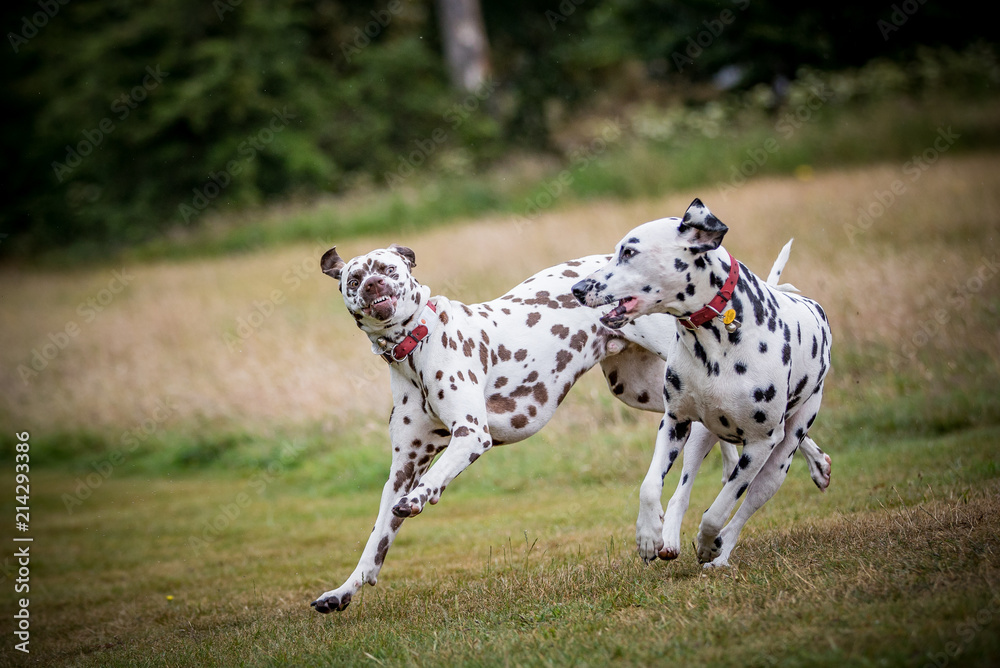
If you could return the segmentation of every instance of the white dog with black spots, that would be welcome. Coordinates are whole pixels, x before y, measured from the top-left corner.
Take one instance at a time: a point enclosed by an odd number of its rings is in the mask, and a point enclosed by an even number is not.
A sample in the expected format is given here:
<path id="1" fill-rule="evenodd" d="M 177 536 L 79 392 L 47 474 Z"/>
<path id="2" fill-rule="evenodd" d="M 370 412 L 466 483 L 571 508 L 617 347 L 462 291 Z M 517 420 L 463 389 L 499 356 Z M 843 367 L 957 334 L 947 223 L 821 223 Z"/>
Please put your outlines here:
<path id="1" fill-rule="evenodd" d="M 668 331 L 669 345 L 658 351 L 667 362 L 663 392 L 666 412 L 658 430 L 652 462 L 640 489 L 637 547 L 645 560 L 676 557 L 680 506 L 668 510 L 665 522 L 661 501 L 663 478 L 687 444 L 678 495 L 685 496 L 708 448 L 689 439 L 693 423 L 700 422 L 722 441 L 743 446 L 742 454 L 712 506 L 703 515 L 698 536 L 697 555 L 708 567 L 726 566 L 744 524 L 781 486 L 797 448 L 815 448 L 807 436 L 821 406 L 823 385 L 830 365 L 832 335 L 826 315 L 818 303 L 762 281 L 720 246 L 728 228 L 696 198 L 682 218 L 666 218 L 643 224 L 625 235 L 609 262 L 575 285 L 572 292 L 587 306 L 616 305 L 601 321 L 613 330 L 632 323 L 646 330 L 659 328 L 659 321 L 646 323 L 648 314 L 671 314 L 680 325 Z M 744 493 L 746 497 L 730 521 L 733 509 Z"/>

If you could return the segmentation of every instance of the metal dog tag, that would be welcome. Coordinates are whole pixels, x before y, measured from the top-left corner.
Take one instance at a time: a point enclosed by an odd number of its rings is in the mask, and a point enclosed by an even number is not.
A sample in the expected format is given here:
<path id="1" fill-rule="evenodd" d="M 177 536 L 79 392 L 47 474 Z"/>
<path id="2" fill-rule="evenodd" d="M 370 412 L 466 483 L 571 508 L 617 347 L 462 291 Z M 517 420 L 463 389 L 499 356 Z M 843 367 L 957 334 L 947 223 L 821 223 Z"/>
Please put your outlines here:
<path id="1" fill-rule="evenodd" d="M 726 331 L 733 334 L 741 325 L 740 321 L 737 320 L 735 310 L 729 309 L 723 313 L 723 321 Z"/>

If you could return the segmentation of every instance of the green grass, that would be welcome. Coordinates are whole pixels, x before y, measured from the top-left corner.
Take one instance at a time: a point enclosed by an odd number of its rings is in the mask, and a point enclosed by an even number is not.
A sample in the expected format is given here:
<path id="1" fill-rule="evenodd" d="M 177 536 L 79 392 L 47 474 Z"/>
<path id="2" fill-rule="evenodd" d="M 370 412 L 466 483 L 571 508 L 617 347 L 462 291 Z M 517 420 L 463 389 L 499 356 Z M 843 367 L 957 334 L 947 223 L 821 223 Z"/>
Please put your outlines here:
<path id="1" fill-rule="evenodd" d="M 690 548 L 675 562 L 645 566 L 635 557 L 632 536 L 638 489 L 654 425 L 644 419 L 624 420 L 591 434 L 573 432 L 497 449 L 461 476 L 439 504 L 405 525 L 375 588 L 367 587 L 345 612 L 321 617 L 307 606 L 315 595 L 338 584 L 352 570 L 371 525 L 378 496 L 375 453 L 385 451 L 380 438 L 331 445 L 351 452 L 338 458 L 302 448 L 302 457 L 272 457 L 227 473 L 211 465 L 147 475 L 143 457 L 125 463 L 78 504 L 64 504 L 88 471 L 76 465 L 47 466 L 32 477 L 32 660 L 41 665 L 120 666 L 203 665 L 585 665 L 691 662 L 712 665 L 923 665 L 943 651 L 952 665 L 991 665 L 1000 648 L 1000 472 L 996 459 L 1000 422 L 991 401 L 975 425 L 938 420 L 905 398 L 816 424 L 815 437 L 833 454 L 833 484 L 826 494 L 817 493 L 800 461 L 774 499 L 749 523 L 728 572 L 703 573 Z M 720 484 L 721 460 L 713 453 L 699 477 L 683 532 L 685 545 L 694 539 L 699 508 L 708 507 Z M 13 609 L 9 562 L 0 606 Z M 16 661 L 8 644 L 1 652 L 5 663 Z M 956 411 L 970 400 L 952 394 Z"/>

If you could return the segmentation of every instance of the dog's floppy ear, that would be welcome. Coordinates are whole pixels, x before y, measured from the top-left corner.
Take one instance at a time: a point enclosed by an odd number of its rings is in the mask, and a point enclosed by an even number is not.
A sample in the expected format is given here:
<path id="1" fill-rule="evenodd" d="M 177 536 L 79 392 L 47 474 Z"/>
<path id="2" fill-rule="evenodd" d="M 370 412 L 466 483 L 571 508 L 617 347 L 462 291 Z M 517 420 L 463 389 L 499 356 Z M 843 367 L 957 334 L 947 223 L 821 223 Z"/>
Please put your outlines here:
<path id="1" fill-rule="evenodd" d="M 322 256 L 321 263 L 322 271 L 333 278 L 339 280 L 345 263 L 336 251 L 336 247 L 332 247 Z"/>
<path id="2" fill-rule="evenodd" d="M 396 244 L 391 244 L 388 249 L 402 256 L 407 263 L 410 270 L 412 270 L 416 265 L 415 253 L 412 249 Z"/>
<path id="3" fill-rule="evenodd" d="M 696 253 L 702 253 L 718 248 L 728 229 L 697 197 L 688 208 L 678 229 L 683 238 L 689 245 L 689 251 Z"/>

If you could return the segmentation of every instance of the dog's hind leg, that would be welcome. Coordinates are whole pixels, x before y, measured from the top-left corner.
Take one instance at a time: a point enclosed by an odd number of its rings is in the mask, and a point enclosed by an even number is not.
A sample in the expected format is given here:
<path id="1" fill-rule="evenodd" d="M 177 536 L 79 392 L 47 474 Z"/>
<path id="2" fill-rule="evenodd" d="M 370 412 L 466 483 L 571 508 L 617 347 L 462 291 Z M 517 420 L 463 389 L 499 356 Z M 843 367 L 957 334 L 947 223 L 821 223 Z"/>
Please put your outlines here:
<path id="1" fill-rule="evenodd" d="M 799 447 L 799 451 L 808 462 L 809 472 L 812 479 L 816 485 L 821 491 L 825 491 L 831 482 L 831 475 L 832 463 L 831 459 L 810 437 L 806 436 Z"/>
<path id="2" fill-rule="evenodd" d="M 764 465 L 754 478 L 746 491 L 746 497 L 733 517 L 719 534 L 714 545 L 718 550 L 714 557 L 705 567 L 728 567 L 728 559 L 738 540 L 741 531 L 747 520 L 774 495 L 785 479 L 796 451 L 807 437 L 807 421 L 819 411 L 823 393 L 819 391 L 804 402 L 799 410 L 787 420 L 784 438 L 771 452 Z"/>

